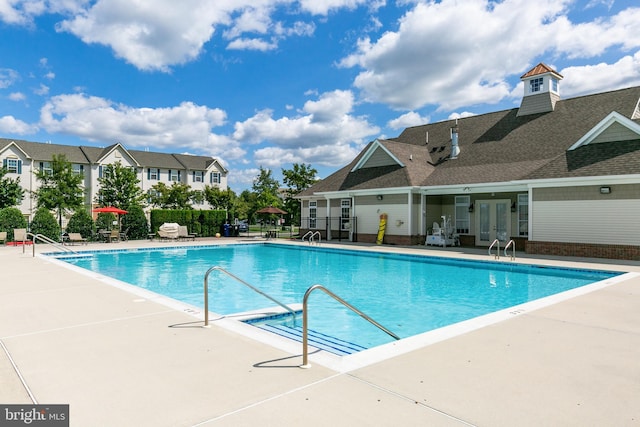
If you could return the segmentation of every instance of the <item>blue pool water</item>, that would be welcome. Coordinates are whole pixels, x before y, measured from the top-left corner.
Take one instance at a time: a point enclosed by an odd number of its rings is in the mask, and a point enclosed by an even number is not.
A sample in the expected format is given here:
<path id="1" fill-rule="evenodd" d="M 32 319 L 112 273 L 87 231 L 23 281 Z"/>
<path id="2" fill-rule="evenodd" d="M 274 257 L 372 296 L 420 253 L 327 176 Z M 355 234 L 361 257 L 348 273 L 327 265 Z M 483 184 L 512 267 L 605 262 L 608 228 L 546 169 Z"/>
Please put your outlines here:
<path id="1" fill-rule="evenodd" d="M 414 335 L 612 277 L 620 273 L 522 265 L 502 262 L 453 260 L 447 258 L 412 255 L 398 255 L 304 246 L 290 246 L 266 244 L 251 244 L 148 250 L 97 252 L 88 257 L 69 258 L 65 261 L 198 307 L 203 307 L 203 280 L 205 272 L 212 266 L 219 266 L 286 304 L 302 303 L 304 292 L 313 284 L 322 284 L 402 338 Z M 309 324 L 312 329 L 368 348 L 388 342 L 392 339 L 321 292 L 311 294 L 309 305 Z M 221 314 L 229 314 L 274 306 L 272 302 L 215 270 L 209 277 L 209 310 Z"/>

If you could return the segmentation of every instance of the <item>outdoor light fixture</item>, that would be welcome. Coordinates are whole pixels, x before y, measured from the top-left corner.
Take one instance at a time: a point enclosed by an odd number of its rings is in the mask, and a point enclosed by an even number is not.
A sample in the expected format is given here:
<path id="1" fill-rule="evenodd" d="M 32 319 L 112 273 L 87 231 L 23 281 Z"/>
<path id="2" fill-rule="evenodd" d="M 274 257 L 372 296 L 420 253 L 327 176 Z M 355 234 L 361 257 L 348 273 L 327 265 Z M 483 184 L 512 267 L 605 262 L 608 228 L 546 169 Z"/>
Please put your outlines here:
<path id="1" fill-rule="evenodd" d="M 377 200 L 383 200 L 383 196 L 381 195 L 377 195 Z"/>
<path id="2" fill-rule="evenodd" d="M 471 214 L 474 210 L 474 205 L 475 204 L 471 203 L 468 208 L 468 210 Z"/>
<path id="3" fill-rule="evenodd" d="M 611 187 L 607 186 L 601 186 L 600 189 L 600 193 L 603 194 L 610 194 L 611 192 Z"/>
<path id="4" fill-rule="evenodd" d="M 516 212 L 517 209 L 516 202 L 514 201 L 511 206 L 511 212 Z"/>

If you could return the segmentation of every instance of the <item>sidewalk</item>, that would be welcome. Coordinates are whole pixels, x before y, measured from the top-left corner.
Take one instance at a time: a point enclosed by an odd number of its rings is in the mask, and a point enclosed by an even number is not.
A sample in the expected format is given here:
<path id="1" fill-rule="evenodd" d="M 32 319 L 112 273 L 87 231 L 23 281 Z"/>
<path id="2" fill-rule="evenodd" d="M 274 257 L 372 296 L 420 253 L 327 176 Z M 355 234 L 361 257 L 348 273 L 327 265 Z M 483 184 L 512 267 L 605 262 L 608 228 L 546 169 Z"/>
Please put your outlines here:
<path id="1" fill-rule="evenodd" d="M 356 370 L 340 373 L 316 363 L 311 369 L 300 369 L 301 357 L 234 333 L 213 323 L 211 328 L 202 328 L 202 322 L 191 313 L 178 311 L 114 287 L 99 278 L 75 273 L 15 247 L 0 247 L 0 341 L 7 351 L 0 348 L 0 403 L 19 403 L 70 404 L 71 426 L 242 426 L 246 425 L 421 426 L 637 426 L 640 420 L 640 275 L 618 284 L 548 307 L 518 315 L 511 319 Z M 620 265 L 602 260 L 602 265 L 571 262 L 571 266 L 640 272 L 640 265 Z M 117 248 L 139 245 L 163 245 L 156 242 L 124 242 L 116 245 L 90 244 L 88 249 Z M 562 258 L 542 262 L 568 264 Z"/>

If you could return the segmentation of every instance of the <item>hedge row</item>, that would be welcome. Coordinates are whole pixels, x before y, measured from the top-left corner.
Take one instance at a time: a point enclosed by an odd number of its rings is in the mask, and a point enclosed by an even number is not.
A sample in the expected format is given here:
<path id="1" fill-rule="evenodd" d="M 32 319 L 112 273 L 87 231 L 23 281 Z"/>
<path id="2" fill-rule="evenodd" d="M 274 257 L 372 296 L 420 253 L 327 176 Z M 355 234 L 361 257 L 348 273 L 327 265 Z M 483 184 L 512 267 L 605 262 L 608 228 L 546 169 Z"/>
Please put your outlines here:
<path id="1" fill-rule="evenodd" d="M 187 226 L 189 233 L 197 233 L 200 237 L 211 237 L 221 232 L 222 227 L 226 219 L 227 211 L 196 210 L 151 210 L 151 232 L 156 233 L 159 227 L 164 223 L 176 223 Z"/>

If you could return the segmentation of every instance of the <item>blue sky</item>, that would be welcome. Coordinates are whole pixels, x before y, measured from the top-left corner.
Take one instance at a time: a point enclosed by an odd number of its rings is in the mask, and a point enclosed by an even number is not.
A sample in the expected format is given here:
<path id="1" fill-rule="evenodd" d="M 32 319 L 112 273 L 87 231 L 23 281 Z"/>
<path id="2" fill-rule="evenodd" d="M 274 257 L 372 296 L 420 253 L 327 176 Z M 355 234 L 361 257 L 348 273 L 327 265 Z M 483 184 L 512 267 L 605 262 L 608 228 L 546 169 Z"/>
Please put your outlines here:
<path id="1" fill-rule="evenodd" d="M 365 144 L 376 138 L 397 136 L 405 127 L 518 106 L 523 92 L 519 77 L 541 61 L 551 66 L 564 76 L 559 89 L 563 98 L 640 85 L 640 5 L 637 1 L 599 0 L 575 1 L 553 0 L 456 1 L 314 0 L 138 0 L 0 0 L 0 137 L 64 144 L 106 146 L 120 141 L 127 148 L 214 156 L 229 169 L 229 186 L 237 193 L 250 187 L 261 166 L 271 170 L 276 179 L 294 163 L 311 164 L 322 179 L 352 160 Z"/>

